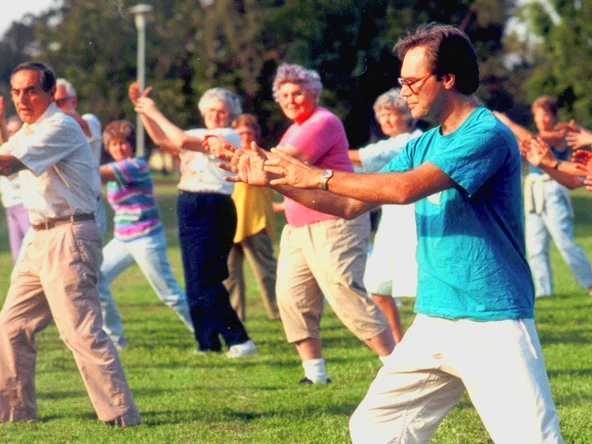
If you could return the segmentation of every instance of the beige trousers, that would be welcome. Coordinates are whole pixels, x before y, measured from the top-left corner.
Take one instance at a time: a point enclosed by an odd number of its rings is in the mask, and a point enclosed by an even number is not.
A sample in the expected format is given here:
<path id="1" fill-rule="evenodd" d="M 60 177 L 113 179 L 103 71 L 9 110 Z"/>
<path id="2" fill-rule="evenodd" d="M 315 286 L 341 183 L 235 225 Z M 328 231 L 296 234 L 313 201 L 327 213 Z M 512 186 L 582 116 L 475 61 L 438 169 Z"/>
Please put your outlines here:
<path id="1" fill-rule="evenodd" d="M 51 229 L 33 232 L 27 239 L 22 257 L 13 270 L 9 291 L 0 315 L 0 423 L 10 421 L 33 421 L 37 419 L 37 407 L 35 389 L 35 364 L 37 352 L 35 344 L 35 334 L 46 328 L 53 318 L 60 334 L 66 345 L 72 352 L 92 403 L 101 421 L 107 422 L 120 418 L 118 425 L 133 425 L 141 422 L 140 416 L 129 388 L 119 358 L 112 342 L 102 330 L 102 321 L 97 286 L 97 279 L 101 258 L 101 242 L 97 225 L 92 220 L 59 225 Z"/>
<path id="2" fill-rule="evenodd" d="M 324 296 L 335 313 L 348 329 L 363 341 L 373 338 L 388 328 L 383 314 L 368 294 L 363 284 L 363 276 L 365 268 L 370 230 L 369 216 L 365 214 L 353 220 L 340 219 L 323 221 L 301 227 L 285 226 L 282 232 L 278 265 L 276 292 L 281 318 L 288 342 L 293 343 L 309 338 L 319 339 Z"/>
<path id="3" fill-rule="evenodd" d="M 269 320 L 279 319 L 279 310 L 277 305 L 275 292 L 277 261 L 274 255 L 272 241 L 264 229 L 256 234 L 248 237 L 239 243 L 233 245 L 228 258 L 228 267 L 229 277 L 223 282 L 229 293 L 231 304 L 242 322 L 246 321 L 246 289 L 243 268 L 245 256 L 246 257 L 259 287 L 262 300 Z"/>

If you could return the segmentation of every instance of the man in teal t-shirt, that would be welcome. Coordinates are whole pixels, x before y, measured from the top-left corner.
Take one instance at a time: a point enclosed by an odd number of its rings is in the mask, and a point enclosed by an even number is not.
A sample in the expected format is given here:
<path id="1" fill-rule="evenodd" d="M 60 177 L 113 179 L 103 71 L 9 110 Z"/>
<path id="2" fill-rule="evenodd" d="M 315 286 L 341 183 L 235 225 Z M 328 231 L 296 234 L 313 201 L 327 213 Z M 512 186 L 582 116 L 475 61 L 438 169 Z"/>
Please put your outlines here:
<path id="1" fill-rule="evenodd" d="M 231 163 L 227 168 L 238 175 L 232 180 L 270 186 L 285 195 L 316 210 L 352 218 L 379 205 L 416 203 L 419 278 L 415 320 L 377 375 L 365 398 L 351 417 L 350 430 L 353 443 L 427 442 L 440 423 L 466 390 L 491 437 L 497 443 L 563 443 L 533 317 L 534 289 L 525 256 L 519 151 L 511 132 L 487 110 L 481 107 L 473 95 L 479 84 L 479 73 L 475 49 L 462 31 L 447 25 L 424 24 L 396 44 L 395 52 L 403 60 L 399 82 L 414 118 L 429 117 L 441 125 L 410 142 L 379 174 L 360 174 L 317 169 L 277 150 L 268 155 L 257 149 L 224 156 Z"/>

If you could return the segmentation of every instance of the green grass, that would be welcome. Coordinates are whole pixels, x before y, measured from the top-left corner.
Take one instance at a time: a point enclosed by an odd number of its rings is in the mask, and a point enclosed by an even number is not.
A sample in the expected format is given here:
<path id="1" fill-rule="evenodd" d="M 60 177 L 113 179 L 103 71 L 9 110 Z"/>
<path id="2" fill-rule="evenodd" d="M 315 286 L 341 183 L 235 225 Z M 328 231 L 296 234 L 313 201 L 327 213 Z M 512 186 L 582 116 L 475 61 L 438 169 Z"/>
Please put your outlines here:
<path id="1" fill-rule="evenodd" d="M 348 443 L 348 418 L 364 395 L 380 364 L 379 360 L 350 333 L 328 309 L 323 321 L 323 346 L 333 384 L 323 387 L 297 385 L 303 374 L 296 353 L 285 341 L 280 322 L 267 322 L 256 288 L 249 284 L 246 327 L 259 348 L 259 355 L 241 360 L 229 360 L 222 356 L 203 356 L 193 353 L 195 342 L 173 312 L 160 303 L 137 268 L 132 266 L 114 283 L 113 290 L 124 320 L 129 346 L 121 355 L 129 382 L 144 419 L 144 426 L 122 430 L 106 427 L 97 420 L 71 355 L 59 339 L 54 325 L 37 336 L 38 346 L 37 382 L 39 421 L 34 424 L 0 424 L 0 443 L 128 443 L 194 442 L 202 443 Z M 537 301 L 537 321 L 554 396 L 559 412 L 564 440 L 569 443 L 591 443 L 592 436 L 592 299 L 580 289 L 564 263 L 553 249 L 553 262 L 557 296 Z M 491 441 L 466 395 L 442 424 L 431 441 L 435 443 L 486 443 Z M 175 222 L 175 189 L 160 186 L 158 198 L 169 241 L 169 255 L 177 277 L 183 280 Z M 577 211 L 577 238 L 587 252 L 592 252 L 592 201 L 585 191 L 574 192 L 574 206 Z M 7 245 L 5 220 L 0 217 L 0 266 L 1 304 L 8 285 L 11 263 Z M 413 318 L 411 300 L 402 307 L 402 321 L 407 327 Z"/>

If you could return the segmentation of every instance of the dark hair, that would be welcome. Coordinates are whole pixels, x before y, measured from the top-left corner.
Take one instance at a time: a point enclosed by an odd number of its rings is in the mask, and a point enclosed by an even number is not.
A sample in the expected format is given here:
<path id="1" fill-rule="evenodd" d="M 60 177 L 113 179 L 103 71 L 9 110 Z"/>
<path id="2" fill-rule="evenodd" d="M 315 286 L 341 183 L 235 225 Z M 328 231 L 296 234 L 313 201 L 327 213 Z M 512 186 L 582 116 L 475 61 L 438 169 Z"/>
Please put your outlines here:
<path id="1" fill-rule="evenodd" d="M 17 72 L 25 70 L 30 70 L 34 71 L 41 72 L 40 82 L 39 82 L 44 92 L 49 93 L 56 85 L 56 77 L 54 72 L 44 64 L 39 62 L 25 62 L 16 66 L 11 73 L 10 81 Z"/>
<path id="2" fill-rule="evenodd" d="M 246 113 L 238 116 L 232 123 L 232 128 L 236 129 L 240 126 L 245 126 L 250 128 L 254 131 L 255 135 L 255 139 L 258 141 L 261 135 L 261 128 L 257 121 L 256 117 L 251 114 Z"/>
<path id="3" fill-rule="evenodd" d="M 545 95 L 538 98 L 532 103 L 531 107 L 531 111 L 534 115 L 535 110 L 540 109 L 544 110 L 551 114 L 555 118 L 557 118 L 558 109 L 559 109 L 557 101 L 552 97 L 548 95 Z"/>
<path id="4" fill-rule="evenodd" d="M 397 42 L 393 50 L 399 59 L 403 59 L 408 50 L 418 46 L 425 46 L 431 71 L 440 79 L 443 75 L 450 74 L 455 75 L 455 87 L 458 92 L 467 95 L 473 94 L 479 88 L 479 68 L 475 49 L 468 37 L 463 31 L 453 26 L 434 23 L 427 23 L 419 26 L 413 33 L 409 33 Z"/>
<path id="5" fill-rule="evenodd" d="M 132 149 L 133 154 L 135 154 L 136 146 L 136 130 L 134 124 L 126 120 L 117 120 L 111 122 L 104 128 L 103 135 L 103 141 L 105 150 L 108 150 L 110 140 L 115 137 L 120 138 L 128 142 Z"/>

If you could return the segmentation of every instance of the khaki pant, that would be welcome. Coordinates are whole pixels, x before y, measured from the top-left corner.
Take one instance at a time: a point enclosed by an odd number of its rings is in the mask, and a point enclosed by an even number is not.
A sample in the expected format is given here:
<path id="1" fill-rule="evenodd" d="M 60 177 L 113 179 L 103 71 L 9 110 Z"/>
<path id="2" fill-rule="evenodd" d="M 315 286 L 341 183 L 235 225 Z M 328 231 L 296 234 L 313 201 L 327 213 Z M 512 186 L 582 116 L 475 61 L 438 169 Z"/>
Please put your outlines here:
<path id="1" fill-rule="evenodd" d="M 281 317 L 288 342 L 296 342 L 309 338 L 320 339 L 320 322 L 323 310 L 323 295 L 341 321 L 361 340 L 368 340 L 378 335 L 388 327 L 380 310 L 369 296 L 363 285 L 363 276 L 365 268 L 370 230 L 368 214 L 350 221 L 342 219 L 324 221 L 300 227 L 285 226 L 282 233 L 278 265 L 277 294 Z"/>
<path id="2" fill-rule="evenodd" d="M 101 257 L 101 242 L 97 225 L 91 221 L 60 224 L 52 229 L 33 232 L 27 239 L 23 256 L 14 268 L 7 297 L 0 315 L 0 422 L 15 421 L 30 421 L 38 419 L 34 377 L 36 356 L 35 334 L 47 327 L 53 317 L 60 335 L 73 354 L 91 401 L 101 421 L 107 422 L 123 416 L 118 425 L 131 425 L 141 423 L 140 416 L 129 388 L 114 345 L 102 329 L 102 321 L 97 286 L 97 278 Z"/>
<path id="3" fill-rule="evenodd" d="M 350 431 L 353 443 L 403 443 L 407 444 L 427 443 L 440 423 L 466 390 L 493 441 L 499 444 L 563 444 L 556 410 L 553 402 L 536 329 L 533 319 L 526 319 L 478 322 L 465 319 L 451 320 L 418 314 L 411 327 L 381 368 L 363 400 L 350 419 Z"/>
<path id="4" fill-rule="evenodd" d="M 248 261 L 258 285 L 263 303 L 269 320 L 279 319 L 279 312 L 277 304 L 275 291 L 277 262 L 273 250 L 273 243 L 266 231 L 262 230 L 256 234 L 243 239 L 240 243 L 234 244 L 229 254 L 228 265 L 229 276 L 224 282 L 230 296 L 230 303 L 243 323 L 246 319 L 246 292 L 243 268 L 245 255 Z"/>

